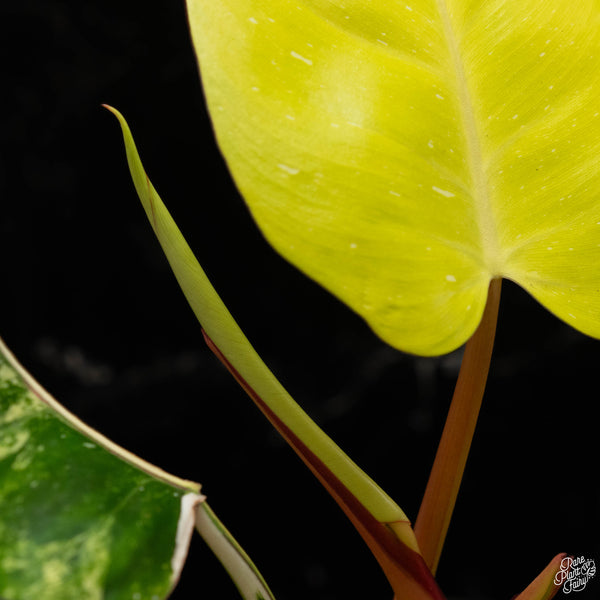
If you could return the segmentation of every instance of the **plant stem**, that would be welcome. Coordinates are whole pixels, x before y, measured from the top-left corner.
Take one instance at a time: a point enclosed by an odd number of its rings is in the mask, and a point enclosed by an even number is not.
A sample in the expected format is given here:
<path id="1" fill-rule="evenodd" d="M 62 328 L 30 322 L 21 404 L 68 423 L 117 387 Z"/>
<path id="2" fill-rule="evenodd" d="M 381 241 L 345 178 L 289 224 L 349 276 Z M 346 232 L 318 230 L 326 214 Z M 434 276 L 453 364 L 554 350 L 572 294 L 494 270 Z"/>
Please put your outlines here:
<path id="1" fill-rule="evenodd" d="M 448 415 L 437 452 L 414 528 L 423 558 L 433 574 L 435 574 L 453 511 L 476 425 L 486 384 L 494 341 L 501 290 L 501 279 L 492 279 L 489 287 L 487 303 L 479 326 L 466 345 L 460 371 Z"/>

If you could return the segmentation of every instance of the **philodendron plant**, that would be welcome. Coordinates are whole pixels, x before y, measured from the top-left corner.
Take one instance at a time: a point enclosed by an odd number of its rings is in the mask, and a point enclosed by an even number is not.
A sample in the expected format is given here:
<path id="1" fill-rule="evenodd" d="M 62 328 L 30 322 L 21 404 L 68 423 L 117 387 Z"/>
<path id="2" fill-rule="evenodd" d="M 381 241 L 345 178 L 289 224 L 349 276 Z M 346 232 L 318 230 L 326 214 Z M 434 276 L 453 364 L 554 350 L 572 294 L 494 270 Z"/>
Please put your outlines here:
<path id="1" fill-rule="evenodd" d="M 403 0 L 187 0 L 191 32 L 216 137 L 235 181 L 265 237 L 286 258 L 365 318 L 376 334 L 401 351 L 428 356 L 447 353 L 466 343 L 461 371 L 427 488 L 414 527 L 402 509 L 340 450 L 287 393 L 253 349 L 215 292 L 145 173 L 125 118 L 110 106 L 122 126 L 130 170 L 144 209 L 181 287 L 201 324 L 206 342 L 345 512 L 377 559 L 398 600 L 443 600 L 435 576 L 482 400 L 493 344 L 502 277 L 518 283 L 549 310 L 583 333 L 600 338 L 600 55 L 600 9 L 596 0 Z M 246 599 L 274 597 L 256 568 L 208 506 L 197 485 L 168 474 L 123 450 L 70 414 L 37 385 L 5 347 L 0 346 L 0 500 L 0 597 L 6 600 L 165 598 L 178 580 L 194 525 L 218 556 Z M 559 590 L 566 554 L 558 554 L 517 599 L 548 600 Z"/>

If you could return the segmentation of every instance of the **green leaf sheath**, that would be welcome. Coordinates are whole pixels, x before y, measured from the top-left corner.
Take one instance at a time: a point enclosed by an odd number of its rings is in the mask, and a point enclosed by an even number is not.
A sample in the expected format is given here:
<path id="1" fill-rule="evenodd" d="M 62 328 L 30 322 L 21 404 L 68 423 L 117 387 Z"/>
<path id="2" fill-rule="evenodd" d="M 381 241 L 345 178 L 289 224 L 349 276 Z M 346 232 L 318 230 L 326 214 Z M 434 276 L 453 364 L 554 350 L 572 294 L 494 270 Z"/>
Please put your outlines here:
<path id="1" fill-rule="evenodd" d="M 161 600 L 167 596 L 179 576 L 193 527 L 193 506 L 202 500 L 197 484 L 177 479 L 120 449 L 70 415 L 32 381 L 0 341 L 0 597 L 4 600 Z"/>
<path id="2" fill-rule="evenodd" d="M 114 109 L 108 107 L 117 117 L 122 127 L 130 170 L 137 191 L 145 210 L 179 283 L 194 312 L 212 341 L 247 383 L 269 408 L 336 476 L 379 522 L 404 522 L 409 521 L 403 511 L 361 470 L 340 449 L 308 416 L 289 395 L 259 357 L 237 325 L 209 281 L 145 173 L 129 128 L 123 116 Z M 416 546 L 414 539 L 404 541 L 412 547 Z"/>
<path id="3" fill-rule="evenodd" d="M 600 126 L 600 13 L 596 0 L 291 0 L 187 0 L 190 25 L 215 134 L 234 178 L 258 224 L 270 242 L 285 257 L 363 316 L 383 339 L 402 350 L 430 356 L 456 349 L 472 335 L 481 317 L 490 279 L 501 276 L 515 281 L 566 322 L 589 335 L 600 337 Z"/>

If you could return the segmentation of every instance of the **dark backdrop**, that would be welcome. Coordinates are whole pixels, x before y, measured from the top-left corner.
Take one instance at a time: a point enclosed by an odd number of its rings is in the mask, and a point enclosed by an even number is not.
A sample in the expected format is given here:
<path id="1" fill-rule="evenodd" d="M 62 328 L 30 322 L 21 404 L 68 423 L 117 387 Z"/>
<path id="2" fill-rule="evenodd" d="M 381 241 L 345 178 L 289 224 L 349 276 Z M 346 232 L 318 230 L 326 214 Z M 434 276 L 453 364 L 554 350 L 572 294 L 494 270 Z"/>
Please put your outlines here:
<path id="1" fill-rule="evenodd" d="M 257 349 L 299 402 L 414 518 L 443 423 L 461 354 L 432 359 L 416 358 L 394 351 L 378 340 L 359 318 L 277 256 L 264 241 L 232 184 L 214 142 L 188 37 L 183 0 L 23 0 L 0 4 L 4 109 L 0 115 L 0 251 L 2 258 L 0 333 L 22 362 L 68 408 L 120 444 L 177 475 L 202 482 L 211 505 L 251 555 L 280 599 L 390 598 L 386 581 L 343 515 L 204 346 L 199 327 L 171 275 L 130 183 L 117 121 L 99 105 L 104 101 L 118 107 L 130 122 L 148 172 L 220 293 Z M 563 325 L 512 284 L 505 283 L 496 349 L 479 428 L 438 574 L 449 597 L 507 599 L 524 587 L 557 552 L 564 551 L 599 559 L 597 376 L 600 344 Z M 195 541 L 175 600 L 204 597 L 235 598 L 236 592 L 199 538 Z M 596 598 L 600 580 L 582 595 Z"/>

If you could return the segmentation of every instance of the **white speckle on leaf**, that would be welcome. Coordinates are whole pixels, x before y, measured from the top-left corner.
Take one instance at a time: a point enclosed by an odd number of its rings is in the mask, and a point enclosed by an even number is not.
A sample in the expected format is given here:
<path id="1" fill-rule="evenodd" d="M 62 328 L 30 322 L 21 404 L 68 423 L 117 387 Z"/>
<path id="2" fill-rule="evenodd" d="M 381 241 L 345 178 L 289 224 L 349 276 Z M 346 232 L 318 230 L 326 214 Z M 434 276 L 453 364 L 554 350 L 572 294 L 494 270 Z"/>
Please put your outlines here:
<path id="1" fill-rule="evenodd" d="M 385 46 L 388 46 L 388 43 L 380 39 L 377 39 L 376 41 L 381 44 Z"/>
<path id="2" fill-rule="evenodd" d="M 291 115 L 285 115 L 285 117 L 289 120 L 294 121 L 295 119 L 295 117 Z"/>
<path id="3" fill-rule="evenodd" d="M 429 148 L 433 148 L 434 146 L 434 144 L 432 140 L 429 140 L 427 145 L 428 145 Z"/>
<path id="4" fill-rule="evenodd" d="M 539 57 L 544 57 L 546 53 L 545 52 L 541 52 L 539 55 Z"/>
<path id="5" fill-rule="evenodd" d="M 436 94 L 436 98 L 441 99 L 439 100 L 444 100 L 444 97 L 439 94 Z"/>
<path id="6" fill-rule="evenodd" d="M 349 246 L 351 249 L 355 249 L 357 248 L 357 244 L 353 242 L 349 244 Z"/>
<path id="7" fill-rule="evenodd" d="M 300 171 L 299 169 L 291 167 L 287 165 L 281 163 L 276 166 L 280 169 L 288 174 L 293 175 L 297 175 Z"/>
<path id="8" fill-rule="evenodd" d="M 91 449 L 96 448 L 96 444 L 89 442 L 84 442 L 82 445 L 86 448 Z"/>
<path id="9" fill-rule="evenodd" d="M 455 196 L 455 194 L 449 191 L 436 187 L 437 186 L 432 186 L 432 190 L 443 196 L 447 198 L 450 198 Z"/>
<path id="10" fill-rule="evenodd" d="M 291 56 L 296 59 L 301 61 L 310 66 L 313 65 L 313 61 L 301 55 L 294 51 L 291 51 Z"/>
<path id="11" fill-rule="evenodd" d="M 335 123 L 331 122 L 333 123 L 330 123 L 331 127 L 338 128 L 339 128 L 339 124 Z"/>
<path id="12" fill-rule="evenodd" d="M 456 282 L 456 278 L 454 275 L 450 274 L 449 274 L 444 278 L 449 282 Z"/>
<path id="13" fill-rule="evenodd" d="M 401 195 L 397 192 L 393 190 L 389 190 L 389 194 L 396 197 L 401 197 Z"/>
<path id="14" fill-rule="evenodd" d="M 260 88 L 256 86 L 253 86 L 251 89 L 251 90 L 256 92 L 261 90 L 260 89 Z"/>
<path id="15" fill-rule="evenodd" d="M 253 17 L 251 17 L 247 20 L 254 24 L 258 24 L 258 21 Z"/>
<path id="16" fill-rule="evenodd" d="M 515 120 L 517 119 L 519 115 L 518 114 L 514 114 L 516 115 L 513 115 L 512 119 Z"/>
<path id="17" fill-rule="evenodd" d="M 33 489 L 37 488 L 39 486 L 39 482 L 36 480 L 34 480 L 30 482 L 29 486 Z"/>

